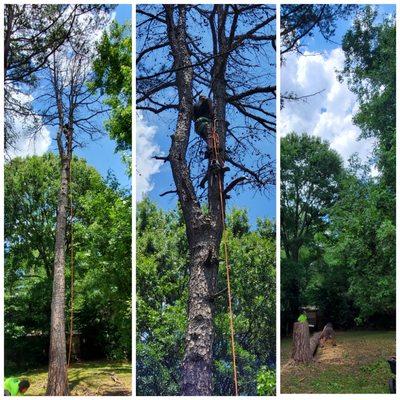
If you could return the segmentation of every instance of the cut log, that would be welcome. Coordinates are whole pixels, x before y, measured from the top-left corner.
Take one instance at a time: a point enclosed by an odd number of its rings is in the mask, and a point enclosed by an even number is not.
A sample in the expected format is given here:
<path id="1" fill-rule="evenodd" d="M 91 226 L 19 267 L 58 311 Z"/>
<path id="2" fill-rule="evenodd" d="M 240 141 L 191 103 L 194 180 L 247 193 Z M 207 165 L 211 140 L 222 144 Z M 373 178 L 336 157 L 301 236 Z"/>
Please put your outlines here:
<path id="1" fill-rule="evenodd" d="M 295 322 L 293 330 L 293 346 L 292 357 L 296 362 L 300 362 L 304 363 L 309 362 L 312 360 L 313 353 L 311 353 L 310 348 L 310 340 L 309 327 L 307 322 Z"/>
<path id="2" fill-rule="evenodd" d="M 311 357 L 313 357 L 318 347 L 319 343 L 322 333 L 322 331 L 321 331 L 313 334 L 310 339 L 310 349 Z"/>

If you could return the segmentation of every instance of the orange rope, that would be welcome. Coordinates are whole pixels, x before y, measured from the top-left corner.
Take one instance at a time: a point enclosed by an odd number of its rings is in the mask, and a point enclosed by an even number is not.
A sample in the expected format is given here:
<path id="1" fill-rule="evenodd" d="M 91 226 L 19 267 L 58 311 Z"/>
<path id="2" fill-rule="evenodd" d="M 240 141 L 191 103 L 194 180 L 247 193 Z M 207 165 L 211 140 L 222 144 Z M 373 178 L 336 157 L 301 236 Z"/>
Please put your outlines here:
<path id="1" fill-rule="evenodd" d="M 230 337 L 232 356 L 233 370 L 234 390 L 235 396 L 239 395 L 237 372 L 235 344 L 234 335 L 235 337 L 233 312 L 232 307 L 232 300 L 230 280 L 230 271 L 231 269 L 229 261 L 228 249 L 225 225 L 225 215 L 223 191 L 221 175 L 219 172 L 218 177 L 219 193 L 220 201 L 221 217 L 223 230 L 222 243 L 223 241 L 225 261 L 227 282 L 228 309 L 230 324 Z M 223 159 L 219 160 L 219 139 L 215 127 L 215 119 L 214 119 L 211 131 L 213 149 L 215 162 L 220 163 L 220 167 L 223 167 Z"/>

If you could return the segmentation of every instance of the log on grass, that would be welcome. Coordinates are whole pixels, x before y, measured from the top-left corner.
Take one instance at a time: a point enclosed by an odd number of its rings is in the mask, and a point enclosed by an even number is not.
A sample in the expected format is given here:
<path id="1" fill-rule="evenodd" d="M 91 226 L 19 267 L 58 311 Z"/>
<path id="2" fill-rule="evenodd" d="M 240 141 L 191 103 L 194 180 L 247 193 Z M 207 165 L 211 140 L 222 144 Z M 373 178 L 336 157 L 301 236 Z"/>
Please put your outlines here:
<path id="1" fill-rule="evenodd" d="M 313 357 L 318 347 L 322 333 L 322 331 L 321 331 L 313 334 L 310 339 L 310 349 L 311 357 Z"/>

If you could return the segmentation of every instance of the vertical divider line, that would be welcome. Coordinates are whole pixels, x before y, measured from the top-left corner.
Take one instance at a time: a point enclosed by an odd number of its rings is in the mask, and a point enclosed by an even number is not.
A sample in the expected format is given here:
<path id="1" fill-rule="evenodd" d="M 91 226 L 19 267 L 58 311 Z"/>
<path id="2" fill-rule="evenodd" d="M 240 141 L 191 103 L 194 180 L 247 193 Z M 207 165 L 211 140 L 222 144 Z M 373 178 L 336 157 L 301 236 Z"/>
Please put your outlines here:
<path id="1" fill-rule="evenodd" d="M 400 351 L 399 313 L 400 307 L 400 297 L 399 292 L 400 288 L 399 279 L 399 273 L 400 257 L 399 244 L 400 208 L 399 203 L 400 191 L 399 187 L 400 167 L 400 152 L 399 147 L 400 143 L 399 132 L 400 119 L 399 102 L 400 85 L 399 72 L 400 36 L 399 27 L 400 21 L 399 10 L 400 8 L 397 2 L 396 9 L 396 81 L 396 228 L 395 226 L 396 232 L 396 283 L 396 355 L 399 355 Z"/>
<path id="2" fill-rule="evenodd" d="M 4 173 L 4 64 L 1 60 L 0 65 L 1 84 L 0 87 L 0 122 L 1 126 L 0 133 L 0 240 L 1 244 L 0 259 L 0 266 L 3 266 L 1 274 L 0 305 L 0 345 L 4 355 L 4 264 L 5 259 L 4 248 Z M 0 7 L 0 53 L 4 55 L 4 3 Z M 0 375 L 1 379 L 0 388 L 0 393 L 4 393 L 4 357 L 2 355 L 0 362 Z"/>
<path id="3" fill-rule="evenodd" d="M 136 188 L 135 186 L 137 181 L 136 176 L 137 167 L 136 162 L 136 118 L 136 63 L 134 57 L 136 61 L 136 6 L 137 2 L 133 1 L 131 4 L 131 24 L 132 46 L 132 112 L 131 119 L 132 125 L 132 140 L 131 181 L 132 203 L 132 213 L 131 217 L 132 229 L 132 237 L 131 256 L 132 262 L 131 266 L 132 270 L 132 290 L 131 294 L 132 300 L 132 306 L 131 310 L 132 316 L 131 326 L 132 344 L 132 396 L 136 397 Z"/>
<path id="4" fill-rule="evenodd" d="M 280 4 L 278 0 L 276 4 L 276 86 L 276 164 L 276 242 L 276 395 L 280 396 L 280 385 L 281 381 L 280 376 L 281 365 L 280 352 L 280 275 L 281 271 L 280 258 L 280 124 L 280 107 L 281 79 L 280 42 Z"/>

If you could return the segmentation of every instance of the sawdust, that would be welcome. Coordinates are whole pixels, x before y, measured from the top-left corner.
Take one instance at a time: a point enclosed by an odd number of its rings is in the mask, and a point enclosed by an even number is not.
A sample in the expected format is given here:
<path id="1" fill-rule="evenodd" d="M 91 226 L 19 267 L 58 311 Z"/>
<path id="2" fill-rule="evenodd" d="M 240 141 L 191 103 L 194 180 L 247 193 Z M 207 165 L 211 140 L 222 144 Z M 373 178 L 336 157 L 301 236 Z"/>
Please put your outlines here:
<path id="1" fill-rule="evenodd" d="M 339 344 L 335 346 L 328 342 L 323 348 L 319 347 L 316 354 L 314 358 L 316 363 L 333 364 L 345 364 L 346 362 L 344 355 L 345 355 L 345 349 L 343 345 Z"/>

